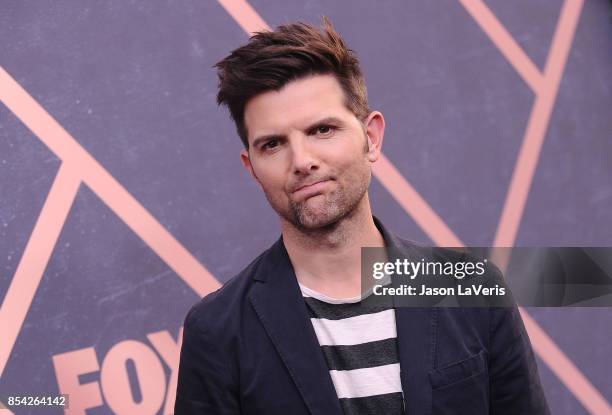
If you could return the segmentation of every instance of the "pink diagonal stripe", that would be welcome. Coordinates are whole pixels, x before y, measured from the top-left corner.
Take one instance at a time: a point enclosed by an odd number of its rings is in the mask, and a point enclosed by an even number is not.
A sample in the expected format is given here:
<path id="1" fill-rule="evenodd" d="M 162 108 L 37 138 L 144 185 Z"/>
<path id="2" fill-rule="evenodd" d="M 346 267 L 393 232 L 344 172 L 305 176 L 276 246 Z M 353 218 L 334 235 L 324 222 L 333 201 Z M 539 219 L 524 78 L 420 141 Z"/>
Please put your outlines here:
<path id="1" fill-rule="evenodd" d="M 542 82 L 536 91 L 535 102 L 517 161 L 496 234 L 494 246 L 513 246 L 514 244 L 542 147 L 562 76 L 583 5 L 583 0 L 566 0 L 563 4 L 547 61 Z M 525 311 L 521 310 L 526 327 L 536 352 L 587 410 L 593 414 L 611 414 L 612 410 L 608 402 L 552 340 Z"/>
<path id="2" fill-rule="evenodd" d="M 108 206 L 116 214 L 181 278 L 200 296 L 212 291 L 220 285 L 209 271 L 201 264 L 101 165 L 15 81 L 4 69 L 0 67 L 0 99 L 54 154 L 80 174 L 81 178 Z"/>
<path id="3" fill-rule="evenodd" d="M 267 24 L 246 0 L 217 0 L 228 13 L 239 25 L 244 31 L 251 35 L 258 31 L 266 30 L 270 30 L 270 28 Z"/>
<path id="4" fill-rule="evenodd" d="M 566 0 L 562 8 L 547 60 L 542 86 L 538 89 L 523 141 L 519 153 L 496 233 L 494 246 L 513 246 L 533 179 L 558 91 L 560 82 L 581 12 L 583 0 Z"/>
<path id="5" fill-rule="evenodd" d="M 68 165 L 62 163 L 50 190 L 16 270 L 0 309 L 0 325 L 2 333 L 0 337 L 0 378 L 10 356 L 15 343 L 45 270 L 75 197 L 81 182 L 78 174 Z"/>
<path id="6" fill-rule="evenodd" d="M 471 16 L 497 47 L 503 55 L 519 74 L 530 88 L 535 92 L 537 92 L 542 82 L 542 75 L 536 66 L 496 17 L 482 0 L 459 0 L 465 9 L 469 12 Z"/>
<path id="7" fill-rule="evenodd" d="M 534 346 L 535 351 L 539 356 L 549 367 L 554 374 L 561 380 L 588 412 L 594 415 L 612 415 L 612 408 L 605 398 L 590 382 L 573 362 L 566 356 L 546 333 L 526 311 L 521 308 L 520 311 L 530 339 Z"/>
<path id="8" fill-rule="evenodd" d="M 425 200 L 382 153 L 380 158 L 373 166 L 373 171 L 376 177 L 390 193 L 398 203 L 415 221 L 423 230 L 437 245 L 446 246 L 463 246 L 460 240 L 437 214 Z"/>

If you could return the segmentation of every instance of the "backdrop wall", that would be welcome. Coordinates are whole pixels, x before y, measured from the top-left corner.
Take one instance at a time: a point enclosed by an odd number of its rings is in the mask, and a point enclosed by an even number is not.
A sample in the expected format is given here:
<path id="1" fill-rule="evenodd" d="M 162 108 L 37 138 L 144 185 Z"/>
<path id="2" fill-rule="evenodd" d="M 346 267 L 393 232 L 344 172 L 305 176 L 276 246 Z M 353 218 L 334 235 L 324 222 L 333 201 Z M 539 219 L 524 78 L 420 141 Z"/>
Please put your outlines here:
<path id="1" fill-rule="evenodd" d="M 326 14 L 362 61 L 372 107 L 386 115 L 385 158 L 377 165 L 371 188 L 373 210 L 389 228 L 410 239 L 434 244 L 612 246 L 612 54 L 612 7 L 607 0 L 454 1 L 332 1 L 283 2 L 275 0 L 226 1 L 59 1 L 40 3 L 4 0 L 0 5 L 0 308 L 0 395 L 70 393 L 70 414 L 172 413 L 181 323 L 191 305 L 239 271 L 280 235 L 277 220 L 261 193 L 242 168 L 238 156 L 241 146 L 226 112 L 215 105 L 217 77 L 211 66 L 245 41 L 250 31 L 296 20 L 315 22 Z M 612 396 L 611 309 L 531 309 L 523 311 L 553 414 L 609 414 Z"/>

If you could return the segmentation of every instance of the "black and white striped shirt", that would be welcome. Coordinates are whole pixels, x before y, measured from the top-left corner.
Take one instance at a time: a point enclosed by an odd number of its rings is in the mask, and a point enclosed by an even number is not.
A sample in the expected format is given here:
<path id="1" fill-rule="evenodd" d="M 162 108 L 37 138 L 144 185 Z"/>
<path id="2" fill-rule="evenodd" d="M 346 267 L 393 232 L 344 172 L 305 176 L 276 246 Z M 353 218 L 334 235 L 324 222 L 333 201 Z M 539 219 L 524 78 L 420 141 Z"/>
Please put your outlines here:
<path id="1" fill-rule="evenodd" d="M 316 292 L 300 284 L 301 289 L 311 321 L 329 369 L 332 380 L 345 415 L 380 414 L 394 415 L 404 413 L 404 407 L 400 376 L 400 365 L 398 356 L 395 311 L 391 306 L 365 307 L 361 305 L 359 297 L 338 300 Z"/>

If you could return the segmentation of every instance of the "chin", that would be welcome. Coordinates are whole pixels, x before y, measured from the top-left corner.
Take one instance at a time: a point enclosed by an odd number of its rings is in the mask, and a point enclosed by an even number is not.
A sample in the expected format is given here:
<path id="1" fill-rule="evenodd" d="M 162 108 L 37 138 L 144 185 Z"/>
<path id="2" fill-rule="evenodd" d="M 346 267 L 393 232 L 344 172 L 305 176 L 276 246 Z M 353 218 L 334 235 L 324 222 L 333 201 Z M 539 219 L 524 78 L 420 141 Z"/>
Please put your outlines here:
<path id="1" fill-rule="evenodd" d="M 307 210 L 303 211 L 300 213 L 294 211 L 294 220 L 293 224 L 307 230 L 321 230 L 335 226 L 342 218 L 346 216 L 346 212 L 341 211 L 332 208 L 322 212 L 314 212 Z"/>
<path id="2" fill-rule="evenodd" d="M 309 219 L 302 218 L 297 221 L 297 225 L 304 229 L 311 230 L 317 230 L 330 227 L 330 226 L 334 225 L 338 222 L 339 218 L 319 217 L 321 218 L 307 218 Z"/>

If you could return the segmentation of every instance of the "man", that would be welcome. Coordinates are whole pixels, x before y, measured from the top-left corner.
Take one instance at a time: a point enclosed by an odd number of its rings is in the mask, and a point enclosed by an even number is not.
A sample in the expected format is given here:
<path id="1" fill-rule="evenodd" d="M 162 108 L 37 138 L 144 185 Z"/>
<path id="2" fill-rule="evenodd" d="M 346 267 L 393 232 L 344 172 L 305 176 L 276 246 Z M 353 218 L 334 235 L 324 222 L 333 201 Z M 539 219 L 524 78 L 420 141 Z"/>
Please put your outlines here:
<path id="1" fill-rule="evenodd" d="M 243 164 L 280 218 L 282 237 L 224 286 L 194 306 L 185 320 L 175 414 L 482 414 L 548 414 L 531 348 L 516 307 L 494 309 L 385 307 L 365 309 L 358 304 L 361 292 L 360 261 L 361 247 L 386 247 L 404 251 L 419 248 L 390 234 L 372 215 L 367 191 L 373 165 L 380 156 L 385 124 L 382 113 L 368 109 L 365 85 L 357 58 L 325 19 L 322 30 L 302 23 L 279 26 L 275 31 L 258 33 L 217 65 L 219 77 L 218 103 L 228 106 L 245 148 L 240 155 Z"/>

